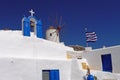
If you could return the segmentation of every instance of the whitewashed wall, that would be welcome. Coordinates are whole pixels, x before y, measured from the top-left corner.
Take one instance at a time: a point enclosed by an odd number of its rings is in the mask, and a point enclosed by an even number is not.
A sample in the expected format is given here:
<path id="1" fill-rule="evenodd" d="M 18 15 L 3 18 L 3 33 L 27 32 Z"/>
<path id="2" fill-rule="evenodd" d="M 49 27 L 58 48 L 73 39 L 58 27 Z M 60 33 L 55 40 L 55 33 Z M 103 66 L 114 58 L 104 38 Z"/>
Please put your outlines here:
<path id="1" fill-rule="evenodd" d="M 42 70 L 60 69 L 59 70 L 60 76 L 60 80 L 70 80 L 71 76 L 70 78 L 71 72 L 71 61 L 59 60 L 48 60 L 32 59 L 26 59 L 10 58 L 0 58 L 0 80 L 42 80 Z"/>
<path id="2" fill-rule="evenodd" d="M 30 37 L 23 37 L 22 32 L 20 31 L 0 31 L 0 57 L 11 57 L 26 58 L 30 58 L 34 57 L 44 59 L 66 59 L 66 54 L 67 50 L 73 50 L 72 48 L 68 47 L 63 44 L 59 43 L 57 43 L 50 41 L 38 38 L 35 38 L 37 37 L 33 35 Z"/>
<path id="3" fill-rule="evenodd" d="M 93 50 L 94 51 L 86 52 L 82 53 L 82 57 L 87 59 L 88 64 L 90 65 L 91 69 L 98 70 L 102 70 L 102 66 L 101 55 L 104 54 L 111 54 L 112 60 L 112 65 L 114 74 L 115 73 L 120 73 L 120 46 L 113 46 L 115 47 L 110 47 L 106 48 L 102 49 L 104 48 Z"/>

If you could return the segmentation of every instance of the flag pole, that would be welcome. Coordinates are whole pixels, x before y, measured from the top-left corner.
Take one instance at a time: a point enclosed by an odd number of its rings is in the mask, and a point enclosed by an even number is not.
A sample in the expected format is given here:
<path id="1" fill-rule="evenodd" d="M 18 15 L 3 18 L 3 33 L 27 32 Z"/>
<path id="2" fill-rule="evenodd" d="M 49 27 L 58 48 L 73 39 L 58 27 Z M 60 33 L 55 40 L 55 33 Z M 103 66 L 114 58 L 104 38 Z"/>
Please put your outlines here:
<path id="1" fill-rule="evenodd" d="M 86 47 L 88 47 L 88 42 L 86 40 Z"/>
<path id="2" fill-rule="evenodd" d="M 88 43 L 86 39 L 86 47 L 88 47 Z M 85 28 L 85 34 L 87 32 L 87 28 Z"/>

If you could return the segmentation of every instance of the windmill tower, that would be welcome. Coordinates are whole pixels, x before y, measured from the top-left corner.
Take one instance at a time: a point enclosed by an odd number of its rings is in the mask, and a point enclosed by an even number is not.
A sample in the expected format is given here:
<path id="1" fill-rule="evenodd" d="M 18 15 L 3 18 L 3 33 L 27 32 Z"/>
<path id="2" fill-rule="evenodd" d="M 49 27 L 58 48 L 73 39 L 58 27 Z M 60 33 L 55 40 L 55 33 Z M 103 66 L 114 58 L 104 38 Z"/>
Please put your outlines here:
<path id="1" fill-rule="evenodd" d="M 61 24 L 62 20 L 62 16 L 60 17 L 60 21 L 58 25 L 58 20 L 55 25 L 56 26 L 50 26 L 48 30 L 47 28 L 46 35 L 46 40 L 47 40 L 59 43 L 60 41 L 59 33 L 61 29 L 64 25 L 65 24 Z"/>

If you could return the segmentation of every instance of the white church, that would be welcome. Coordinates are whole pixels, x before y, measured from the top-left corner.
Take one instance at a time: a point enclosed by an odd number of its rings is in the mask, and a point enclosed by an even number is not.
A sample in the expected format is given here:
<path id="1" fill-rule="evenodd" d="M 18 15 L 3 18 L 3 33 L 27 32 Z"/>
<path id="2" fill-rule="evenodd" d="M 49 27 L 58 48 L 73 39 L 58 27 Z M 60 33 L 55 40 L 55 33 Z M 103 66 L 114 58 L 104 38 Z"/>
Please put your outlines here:
<path id="1" fill-rule="evenodd" d="M 106 47 L 98 49 L 93 50 L 89 47 L 85 48 L 85 50 L 80 51 L 76 51 L 72 48 L 68 46 L 65 45 L 59 41 L 59 34 L 56 29 L 52 27 L 47 30 L 46 33 L 46 39 L 43 39 L 42 32 L 42 24 L 41 20 L 39 20 L 33 15 L 34 13 L 32 9 L 31 12 L 30 10 L 31 15 L 27 17 L 24 16 L 22 20 L 22 31 L 2 30 L 0 30 L 0 76 L 0 80 L 85 80 L 85 78 L 87 71 L 87 67 L 89 66 L 91 74 L 97 77 L 97 80 L 120 80 L 120 62 L 120 45 L 115 46 L 111 47 Z"/>

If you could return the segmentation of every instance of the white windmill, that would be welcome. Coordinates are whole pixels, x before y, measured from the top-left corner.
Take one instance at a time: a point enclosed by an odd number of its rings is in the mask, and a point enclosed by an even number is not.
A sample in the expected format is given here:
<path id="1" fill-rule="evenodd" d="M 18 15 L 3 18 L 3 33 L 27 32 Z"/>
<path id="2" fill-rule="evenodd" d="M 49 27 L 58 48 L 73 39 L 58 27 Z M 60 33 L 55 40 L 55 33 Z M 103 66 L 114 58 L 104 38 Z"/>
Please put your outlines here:
<path id="1" fill-rule="evenodd" d="M 50 26 L 48 30 L 47 28 L 46 34 L 46 38 L 47 40 L 59 43 L 60 41 L 59 33 L 61 29 L 64 25 L 65 24 L 61 24 L 62 20 L 62 15 L 60 18 L 60 20 L 59 25 L 57 20 L 57 24 L 56 22 L 55 26 Z"/>

